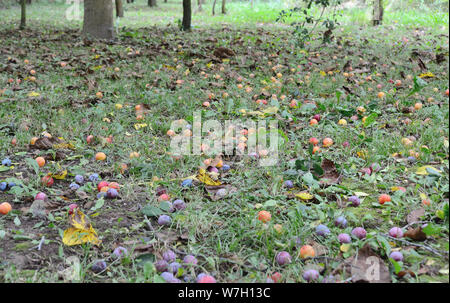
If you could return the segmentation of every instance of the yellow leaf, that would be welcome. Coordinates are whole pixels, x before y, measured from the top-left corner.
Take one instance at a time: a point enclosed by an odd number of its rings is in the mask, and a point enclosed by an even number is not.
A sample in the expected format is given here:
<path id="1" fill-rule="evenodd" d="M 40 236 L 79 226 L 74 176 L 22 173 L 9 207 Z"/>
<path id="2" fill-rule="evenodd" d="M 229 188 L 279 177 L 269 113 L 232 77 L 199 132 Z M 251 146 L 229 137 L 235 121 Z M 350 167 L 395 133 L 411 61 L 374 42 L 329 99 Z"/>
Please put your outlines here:
<path id="1" fill-rule="evenodd" d="M 66 177 L 68 172 L 66 171 L 68 170 L 64 170 L 64 171 L 53 174 L 50 175 L 55 179 L 62 180 L 64 180 Z"/>
<path id="2" fill-rule="evenodd" d="M 134 126 L 136 130 L 139 130 L 141 128 L 147 127 L 147 124 L 145 123 L 141 124 L 135 124 Z"/>
<path id="3" fill-rule="evenodd" d="M 326 73 L 324 71 L 320 71 L 320 75 L 322 76 L 326 76 Z"/>
<path id="4" fill-rule="evenodd" d="M 91 225 L 84 214 L 77 208 L 76 211 L 69 215 L 69 223 L 74 227 L 78 229 L 89 230 L 91 227 Z"/>
<path id="5" fill-rule="evenodd" d="M 355 192 L 353 193 L 357 196 L 364 196 L 362 197 L 366 196 L 369 196 L 369 194 L 362 192 Z"/>
<path id="6" fill-rule="evenodd" d="M 84 230 L 75 228 L 74 227 L 70 227 L 64 231 L 62 240 L 64 244 L 68 246 L 77 245 L 85 243 L 92 243 L 96 245 L 100 244 L 100 240 L 98 239 L 95 231 L 92 227 L 88 230 Z"/>
<path id="7" fill-rule="evenodd" d="M 349 251 L 350 247 L 351 249 L 351 244 L 349 243 L 345 243 L 347 244 L 343 244 L 340 246 L 340 250 L 345 253 L 345 252 Z"/>
<path id="8" fill-rule="evenodd" d="M 419 195 L 422 200 L 426 200 L 428 198 L 426 194 L 424 193 L 419 193 Z"/>
<path id="9" fill-rule="evenodd" d="M 432 78 L 436 76 L 432 73 L 430 72 L 429 72 L 425 73 L 423 73 L 419 75 L 419 78 Z"/>
<path id="10" fill-rule="evenodd" d="M 314 196 L 306 192 L 302 192 L 295 194 L 295 196 L 303 200 L 309 200 L 313 199 Z"/>
<path id="11" fill-rule="evenodd" d="M 438 174 L 439 174 L 442 172 L 429 165 L 426 165 L 418 168 L 417 169 L 416 174 L 421 175 L 429 175 L 429 172 L 426 170 L 428 169 L 437 173 Z"/>
<path id="12" fill-rule="evenodd" d="M 165 68 L 171 70 L 176 71 L 176 68 L 172 66 L 168 65 L 164 65 Z"/>
<path id="13" fill-rule="evenodd" d="M 28 96 L 31 97 L 36 97 L 40 96 L 40 94 L 36 92 L 33 91 L 33 92 L 28 93 Z"/>
<path id="14" fill-rule="evenodd" d="M 197 180 L 207 185 L 214 186 L 222 185 L 221 184 L 221 182 L 217 180 L 218 181 L 215 181 L 210 177 L 208 175 L 205 170 L 206 169 L 200 168 L 199 171 L 199 173 L 197 177 Z"/>
<path id="15" fill-rule="evenodd" d="M 51 147 L 53 147 L 53 149 L 75 149 L 74 145 L 71 143 L 63 143 L 65 142 L 61 143 L 55 144 Z"/>

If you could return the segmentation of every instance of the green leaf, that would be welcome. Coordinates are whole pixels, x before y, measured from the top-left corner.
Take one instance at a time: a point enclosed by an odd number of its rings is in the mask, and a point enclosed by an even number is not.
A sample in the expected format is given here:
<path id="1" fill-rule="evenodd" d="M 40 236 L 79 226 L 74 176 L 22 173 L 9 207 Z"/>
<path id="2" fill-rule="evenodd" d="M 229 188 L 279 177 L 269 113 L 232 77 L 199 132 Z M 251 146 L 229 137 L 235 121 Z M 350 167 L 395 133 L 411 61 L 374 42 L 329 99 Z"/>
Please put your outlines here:
<path id="1" fill-rule="evenodd" d="M 26 158 L 25 161 L 29 167 L 33 169 L 36 174 L 38 174 L 39 170 L 39 166 L 36 160 L 31 158 Z"/>
<path id="2" fill-rule="evenodd" d="M 169 211 L 170 207 L 171 207 L 170 203 L 166 201 L 164 201 L 160 203 L 159 208 L 163 210 L 164 211 Z"/>
<path id="3" fill-rule="evenodd" d="M 264 203 L 264 207 L 273 207 L 277 205 L 277 201 L 275 200 L 269 200 Z"/>
<path id="4" fill-rule="evenodd" d="M 394 268 L 395 275 L 396 274 L 398 274 L 402 269 L 401 265 L 393 259 L 391 258 L 389 258 L 390 262 L 393 264 Z"/>
<path id="5" fill-rule="evenodd" d="M 16 226 L 20 226 L 21 224 L 21 222 L 18 216 L 17 215 L 14 219 L 14 223 Z"/>
<path id="6" fill-rule="evenodd" d="M 138 267 L 140 267 L 144 266 L 145 263 L 151 263 L 155 262 L 156 258 L 155 255 L 154 255 L 150 253 L 146 253 L 138 256 L 135 260 Z"/>
<path id="7" fill-rule="evenodd" d="M 101 198 L 97 200 L 95 206 L 89 210 L 94 211 L 95 211 L 101 208 L 102 206 L 103 208 L 104 202 L 105 202 L 103 197 L 101 197 Z"/>
<path id="8" fill-rule="evenodd" d="M 156 207 L 149 205 L 145 205 L 141 210 L 142 213 L 147 216 L 158 216 L 163 214 L 164 212 L 164 211 L 157 207 Z"/>
<path id="9" fill-rule="evenodd" d="M 364 127 L 368 127 L 375 123 L 376 121 L 377 116 L 378 118 L 378 114 L 376 113 L 372 113 L 368 116 L 367 116 L 366 120 L 364 122 Z"/>
<path id="10" fill-rule="evenodd" d="M 439 234 L 441 229 L 437 226 L 431 223 L 421 230 L 428 236 L 438 234 Z"/>
<path id="11" fill-rule="evenodd" d="M 317 164 L 319 163 L 314 163 L 313 165 L 313 169 L 315 173 L 319 176 L 322 176 L 324 174 L 324 170 L 322 169 L 321 165 Z"/>

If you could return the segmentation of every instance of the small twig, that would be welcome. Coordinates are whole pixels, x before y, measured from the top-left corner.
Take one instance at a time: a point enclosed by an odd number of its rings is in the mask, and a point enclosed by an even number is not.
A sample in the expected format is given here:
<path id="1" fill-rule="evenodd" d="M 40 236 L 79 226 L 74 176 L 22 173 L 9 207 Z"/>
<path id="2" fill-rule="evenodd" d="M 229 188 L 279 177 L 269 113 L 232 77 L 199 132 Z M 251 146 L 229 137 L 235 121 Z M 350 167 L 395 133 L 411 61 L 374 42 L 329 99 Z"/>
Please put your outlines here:
<path id="1" fill-rule="evenodd" d="M 155 231 L 150 221 L 146 215 L 143 217 L 145 217 L 145 221 L 147 224 L 147 225 L 153 234 Z"/>
<path id="2" fill-rule="evenodd" d="M 412 222 L 408 224 L 401 228 L 404 229 L 405 229 L 415 224 L 419 224 L 430 223 L 430 221 L 419 221 L 415 222 Z"/>
<path id="3" fill-rule="evenodd" d="M 415 243 L 405 240 L 396 238 L 385 234 L 379 234 L 393 240 L 397 241 L 410 245 L 418 247 L 420 247 L 433 253 L 442 257 L 444 256 L 441 253 L 441 252 L 448 255 L 448 252 L 444 251 L 439 251 L 428 246 Z"/>
<path id="4" fill-rule="evenodd" d="M 37 250 L 40 251 L 43 244 L 45 240 L 45 236 L 42 236 L 42 237 L 37 247 Z"/>

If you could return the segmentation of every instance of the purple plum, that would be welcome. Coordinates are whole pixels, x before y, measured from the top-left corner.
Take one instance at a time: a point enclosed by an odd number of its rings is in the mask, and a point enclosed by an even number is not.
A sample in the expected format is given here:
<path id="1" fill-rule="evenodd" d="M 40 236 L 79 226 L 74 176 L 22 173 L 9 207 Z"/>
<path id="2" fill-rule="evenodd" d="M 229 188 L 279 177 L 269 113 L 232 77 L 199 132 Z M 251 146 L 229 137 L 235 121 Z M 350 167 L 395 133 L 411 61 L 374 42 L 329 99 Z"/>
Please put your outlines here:
<path id="1" fill-rule="evenodd" d="M 338 235 L 338 239 L 341 244 L 345 243 L 349 243 L 351 242 L 351 238 L 348 234 L 344 233 L 342 233 Z"/>
<path id="2" fill-rule="evenodd" d="M 289 253 L 285 251 L 281 251 L 283 252 L 279 252 L 276 257 L 276 260 L 279 265 L 285 265 L 291 263 L 291 257 Z"/>
<path id="3" fill-rule="evenodd" d="M 341 216 L 336 218 L 334 223 L 336 227 L 338 227 L 345 228 L 347 225 L 347 219 L 346 221 L 345 217 Z"/>
<path id="4" fill-rule="evenodd" d="M 181 264 L 177 262 L 174 262 L 170 263 L 168 267 L 168 271 L 174 273 L 172 274 L 177 274 L 179 269 L 180 267 L 181 269 Z"/>
<path id="5" fill-rule="evenodd" d="M 170 225 L 171 223 L 171 217 L 167 215 L 161 215 L 158 219 L 158 224 L 161 225 Z"/>
<path id="6" fill-rule="evenodd" d="M 159 260 L 154 264 L 156 269 L 158 272 L 162 272 L 167 271 L 169 265 L 167 261 L 163 260 Z"/>
<path id="7" fill-rule="evenodd" d="M 84 183 L 84 177 L 81 175 L 76 175 L 75 178 L 75 182 L 81 185 L 82 184 Z"/>
<path id="8" fill-rule="evenodd" d="M 293 182 L 290 180 L 288 180 L 284 182 L 284 186 L 289 189 L 293 188 L 294 186 Z"/>
<path id="9" fill-rule="evenodd" d="M 397 252 L 392 252 L 389 257 L 393 259 L 394 261 L 399 262 L 403 260 L 403 256 L 401 252 L 399 252 L 395 251 Z"/>
<path id="10" fill-rule="evenodd" d="M 186 264 L 195 265 L 199 262 L 198 261 L 194 256 L 190 255 L 186 255 L 183 260 L 183 262 Z"/>
<path id="11" fill-rule="evenodd" d="M 173 207 L 177 210 L 184 210 L 186 207 L 186 203 L 182 200 L 178 199 L 173 202 Z"/>
<path id="12" fill-rule="evenodd" d="M 304 272 L 303 277 L 306 281 L 310 282 L 311 281 L 317 280 L 319 277 L 319 272 L 317 270 L 311 269 Z"/>
<path id="13" fill-rule="evenodd" d="M 114 188 L 109 188 L 106 193 L 106 197 L 110 199 L 113 199 L 118 197 L 118 191 Z"/>
<path id="14" fill-rule="evenodd" d="M 163 253 L 163 259 L 167 262 L 174 262 L 176 259 L 176 255 L 172 250 L 168 250 Z"/>
<path id="15" fill-rule="evenodd" d="M 113 253 L 117 258 L 121 258 L 127 255 L 128 253 L 127 249 L 123 247 L 119 246 L 118 247 L 114 249 Z"/>
<path id="16" fill-rule="evenodd" d="M 92 271 L 97 274 L 105 270 L 107 266 L 106 262 L 103 260 L 96 260 L 93 264 L 91 268 Z"/>
<path id="17" fill-rule="evenodd" d="M 366 236 L 366 230 L 364 228 L 360 227 L 357 227 L 353 229 L 351 233 L 353 233 L 351 234 L 359 239 L 364 239 Z"/>
<path id="18" fill-rule="evenodd" d="M 402 238 L 403 236 L 403 232 L 401 228 L 397 227 L 394 227 L 389 230 L 389 235 L 392 237 L 398 238 Z"/>
<path id="19" fill-rule="evenodd" d="M 348 199 L 348 200 L 352 205 L 353 206 L 357 207 L 358 206 L 359 206 L 361 202 L 359 197 L 355 195 L 351 196 Z"/>
<path id="20" fill-rule="evenodd" d="M 321 224 L 316 227 L 316 233 L 320 236 L 327 236 L 330 232 L 329 228 L 326 226 L 322 224 Z"/>

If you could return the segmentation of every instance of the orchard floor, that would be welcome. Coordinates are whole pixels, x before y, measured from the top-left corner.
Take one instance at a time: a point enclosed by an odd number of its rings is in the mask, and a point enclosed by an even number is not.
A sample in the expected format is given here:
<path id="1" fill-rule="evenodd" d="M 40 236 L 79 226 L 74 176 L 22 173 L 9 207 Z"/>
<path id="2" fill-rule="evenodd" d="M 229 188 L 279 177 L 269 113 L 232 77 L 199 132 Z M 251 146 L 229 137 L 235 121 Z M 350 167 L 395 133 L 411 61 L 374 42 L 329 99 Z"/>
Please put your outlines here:
<path id="1" fill-rule="evenodd" d="M 0 159 L 11 158 L 11 167 L 0 166 L 0 180 L 21 185 L 0 193 L 0 202 L 10 202 L 13 209 L 8 215 L 0 215 L 0 282 L 50 282 L 75 280 L 85 282 L 164 282 L 152 265 L 168 249 L 172 249 L 181 263 L 185 254 L 197 256 L 198 265 L 184 268 L 177 273 L 181 280 L 193 281 L 200 272 L 210 273 L 220 282 L 263 282 L 275 272 L 281 273 L 281 282 L 304 282 L 303 273 L 308 269 L 318 269 L 321 279 L 332 274 L 336 281 L 358 281 L 365 279 L 342 267 L 356 256 L 363 260 L 373 254 L 380 262 L 383 282 L 448 282 L 449 114 L 448 83 L 448 33 L 393 24 L 376 28 L 341 28 L 335 31 L 333 41 L 326 46 L 321 43 L 321 30 L 305 49 L 298 48 L 289 29 L 276 27 L 220 28 L 196 29 L 190 33 L 181 33 L 176 26 L 122 30 L 116 42 L 101 43 L 81 39 L 77 29 L 60 27 L 20 31 L 0 28 Z M 277 165 L 264 167 L 252 156 L 223 156 L 221 161 L 232 169 L 209 175 L 223 184 L 228 193 L 219 200 L 215 190 L 199 181 L 190 187 L 181 187 L 183 179 L 198 174 L 208 155 L 188 156 L 176 160 L 170 153 L 171 136 L 166 135 L 173 121 L 183 119 L 192 125 L 195 111 L 201 111 L 203 120 L 214 119 L 220 121 L 253 119 L 278 121 L 279 152 Z M 91 222 L 102 243 L 97 246 L 90 244 L 67 246 L 62 243 L 63 232 L 68 228 L 68 205 L 76 203 Z M 97 199 L 96 183 L 86 182 L 75 192 L 68 188 L 78 173 L 87 177 L 96 172 L 102 180 L 120 183 L 119 197 L 115 199 Z M 165 189 L 171 200 L 182 199 L 187 203 L 187 209 L 170 213 L 156 195 Z M 352 238 L 351 245 L 341 245 L 336 237 L 341 233 L 350 234 L 356 226 L 367 230 L 366 239 Z M 46 192 L 45 216 L 35 216 L 30 209 L 36 193 Z M 32 137 L 43 137 L 44 131 L 68 144 L 30 145 Z M 56 174 L 65 170 L 68 174 L 48 188 L 41 185 L 41 178 L 49 173 Z M 415 229 L 399 241 L 387 236 L 393 226 Z M 106 261 L 108 268 L 98 275 L 90 269 L 98 258 Z M 279 265 L 275 255 L 286 250 L 292 257 L 291 264 Z M 300 246 L 313 245 L 316 257 L 300 258 Z M 129 252 L 123 259 L 115 258 L 112 253 L 117 246 L 125 247 Z M 309 140 L 312 136 L 318 138 L 320 150 L 312 156 Z M 157 223 L 159 214 L 168 214 L 173 221 L 167 227 Z M 271 212 L 271 220 L 265 224 L 257 219 L 260 210 Z M 315 230 L 320 223 L 331 230 L 327 236 L 319 236 Z M 344 215 L 348 222 L 346 228 L 335 227 L 334 220 Z M 403 253 L 402 263 L 388 259 L 393 250 Z M 362 203 L 355 208 L 348 203 L 348 197 L 358 195 Z M 45 166 L 36 168 L 34 160 L 38 155 L 47 158 Z M 389 194 L 393 200 L 380 206 L 378 199 L 381 194 Z M 317 125 L 310 126 L 310 119 L 318 113 L 321 118 Z M 96 152 L 105 152 L 106 161 L 94 160 Z M 322 140 L 327 137 L 334 141 L 330 147 L 323 146 Z M 285 188 L 285 180 L 292 180 L 294 188 Z M 91 144 L 86 141 L 87 135 L 95 136 Z M 130 158 L 131 152 L 137 152 L 140 157 Z M 345 118 L 347 125 L 337 123 Z M 144 110 L 136 112 L 137 104 Z"/>

